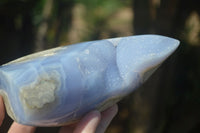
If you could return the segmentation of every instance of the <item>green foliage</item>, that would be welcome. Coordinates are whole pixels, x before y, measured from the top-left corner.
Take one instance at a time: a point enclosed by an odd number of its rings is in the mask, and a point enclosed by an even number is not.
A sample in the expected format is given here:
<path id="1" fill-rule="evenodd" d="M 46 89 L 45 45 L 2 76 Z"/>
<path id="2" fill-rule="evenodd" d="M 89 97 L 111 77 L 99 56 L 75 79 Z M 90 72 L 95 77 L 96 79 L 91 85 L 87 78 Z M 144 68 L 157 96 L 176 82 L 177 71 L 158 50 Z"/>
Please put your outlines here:
<path id="1" fill-rule="evenodd" d="M 76 4 L 77 3 L 83 4 L 86 9 L 85 14 L 83 17 L 87 23 L 88 32 L 86 38 L 85 36 L 85 40 L 96 39 L 94 36 L 99 36 L 94 34 L 98 34 L 106 25 L 106 23 L 110 17 L 120 9 L 123 7 L 128 6 L 130 6 L 131 1 L 129 0 L 93 0 L 75 0 Z"/>
<path id="2" fill-rule="evenodd" d="M 39 0 L 38 2 L 37 0 L 35 7 L 33 9 L 33 14 L 32 12 L 33 18 L 33 24 L 37 26 L 43 19 L 42 12 L 47 0 Z"/>

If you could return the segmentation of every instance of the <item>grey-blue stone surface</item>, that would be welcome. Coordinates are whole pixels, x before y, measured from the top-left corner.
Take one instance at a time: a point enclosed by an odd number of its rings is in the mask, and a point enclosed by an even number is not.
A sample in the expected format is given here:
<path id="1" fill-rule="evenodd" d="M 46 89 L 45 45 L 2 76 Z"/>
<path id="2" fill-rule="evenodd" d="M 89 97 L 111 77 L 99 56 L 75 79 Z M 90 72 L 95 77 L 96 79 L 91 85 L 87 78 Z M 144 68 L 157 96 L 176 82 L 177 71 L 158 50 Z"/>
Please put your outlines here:
<path id="1" fill-rule="evenodd" d="M 0 67 L 0 93 L 3 97 L 8 114 L 17 122 L 22 124 L 36 126 L 56 126 L 68 124 L 75 122 L 88 112 L 95 109 L 102 111 L 113 104 L 117 102 L 140 86 L 158 67 L 165 59 L 175 51 L 179 44 L 178 40 L 158 35 L 140 35 L 136 36 L 132 36 L 86 42 L 52 49 L 29 55 L 10 62 Z"/>

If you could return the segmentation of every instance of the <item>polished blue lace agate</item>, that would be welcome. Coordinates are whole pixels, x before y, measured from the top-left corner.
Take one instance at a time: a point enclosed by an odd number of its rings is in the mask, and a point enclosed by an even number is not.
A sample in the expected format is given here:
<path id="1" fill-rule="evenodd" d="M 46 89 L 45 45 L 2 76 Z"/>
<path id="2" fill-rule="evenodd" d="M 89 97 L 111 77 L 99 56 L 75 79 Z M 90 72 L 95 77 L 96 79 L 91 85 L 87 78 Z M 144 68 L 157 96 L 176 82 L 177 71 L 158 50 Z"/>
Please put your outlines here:
<path id="1" fill-rule="evenodd" d="M 158 35 L 137 35 L 139 36 L 134 36 L 115 38 L 95 41 L 85 42 L 68 46 L 60 47 L 44 51 L 26 56 L 10 62 L 0 67 L 0 93 L 3 97 L 7 112 L 13 120 L 22 124 L 36 126 L 58 126 L 72 123 L 80 119 L 83 115 L 92 110 L 97 109 L 102 111 L 120 100 L 125 96 L 132 92 L 148 79 L 149 77 L 167 57 L 173 53 L 179 44 L 178 40 Z"/>

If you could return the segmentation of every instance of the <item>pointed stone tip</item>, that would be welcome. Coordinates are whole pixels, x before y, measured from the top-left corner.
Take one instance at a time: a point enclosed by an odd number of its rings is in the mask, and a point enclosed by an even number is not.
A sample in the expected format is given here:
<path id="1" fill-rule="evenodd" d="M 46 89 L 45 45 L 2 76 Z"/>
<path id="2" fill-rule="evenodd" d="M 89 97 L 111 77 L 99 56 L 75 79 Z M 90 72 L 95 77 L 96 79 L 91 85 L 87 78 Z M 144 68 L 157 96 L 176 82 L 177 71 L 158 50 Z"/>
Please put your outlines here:
<path id="1" fill-rule="evenodd" d="M 146 35 L 139 35 L 122 38 L 117 46 L 117 61 L 118 65 L 121 75 L 125 75 L 124 77 L 129 78 L 134 74 L 132 73 L 137 73 L 142 76 L 140 77 L 145 77 L 145 81 L 152 73 L 152 67 L 154 71 L 164 60 L 165 60 L 176 50 L 179 45 L 180 42 L 176 39 L 160 35 L 157 35 L 150 34 Z M 146 74 L 149 76 L 144 76 L 146 72 L 151 74 Z"/>
<path id="2" fill-rule="evenodd" d="M 169 37 L 158 35 L 156 36 L 159 36 L 162 41 L 163 45 L 163 47 L 164 47 L 167 49 L 162 51 L 165 51 L 162 53 L 167 55 L 163 55 L 167 57 L 166 58 L 172 54 L 178 47 L 180 43 L 180 41 L 176 39 Z M 161 45 L 162 47 L 162 44 L 160 44 Z"/>
<path id="3" fill-rule="evenodd" d="M 172 46 L 171 48 L 175 50 L 179 45 L 180 43 L 180 41 L 176 39 L 169 37 L 161 35 L 151 34 L 146 34 L 142 35 L 138 35 L 123 37 L 119 37 L 115 38 L 105 39 L 112 43 L 116 48 L 122 40 L 129 40 L 130 42 L 134 40 L 134 42 L 138 42 L 136 43 L 140 42 L 143 43 L 141 42 L 145 42 L 149 41 L 150 43 L 153 42 L 158 42 L 162 40 L 166 41 L 166 43 L 169 43 L 167 44 Z"/>
<path id="4" fill-rule="evenodd" d="M 180 43 L 180 41 L 176 39 L 169 37 L 161 35 L 149 34 L 145 35 L 137 35 L 133 37 L 136 37 L 132 39 L 138 39 L 138 43 L 140 38 L 141 39 L 140 42 L 141 40 L 141 45 L 147 45 L 145 46 L 143 47 L 149 47 L 148 45 L 151 45 L 151 48 L 155 50 L 152 51 L 159 53 L 161 55 L 165 56 L 166 58 L 174 52 L 178 47 Z"/>
<path id="5" fill-rule="evenodd" d="M 161 35 L 154 35 L 152 36 L 157 36 L 161 38 L 161 39 L 165 39 L 170 41 L 172 45 L 173 44 L 175 47 L 176 48 L 179 46 L 180 42 L 179 40 L 174 38 Z"/>
<path id="6" fill-rule="evenodd" d="M 176 39 L 174 39 L 174 44 L 176 50 L 180 44 L 180 41 Z"/>

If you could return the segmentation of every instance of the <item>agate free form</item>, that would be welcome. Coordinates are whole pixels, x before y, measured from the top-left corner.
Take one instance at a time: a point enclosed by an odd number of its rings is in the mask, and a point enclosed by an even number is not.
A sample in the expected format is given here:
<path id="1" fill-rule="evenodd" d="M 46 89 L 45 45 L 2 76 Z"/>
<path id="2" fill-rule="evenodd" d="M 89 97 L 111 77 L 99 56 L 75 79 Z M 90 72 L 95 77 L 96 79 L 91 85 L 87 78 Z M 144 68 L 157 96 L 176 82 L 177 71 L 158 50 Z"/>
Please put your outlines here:
<path id="1" fill-rule="evenodd" d="M 86 42 L 52 49 L 26 56 L 10 62 L 0 67 L 0 93 L 3 97 L 7 112 L 12 119 L 21 124 L 36 126 L 58 126 L 72 123 L 78 120 L 89 111 L 97 109 L 102 111 L 115 103 L 133 91 L 143 83 L 167 57 L 175 51 L 179 44 L 178 40 L 158 35 L 141 35 L 137 36 L 133 36 L 117 38 Z"/>

